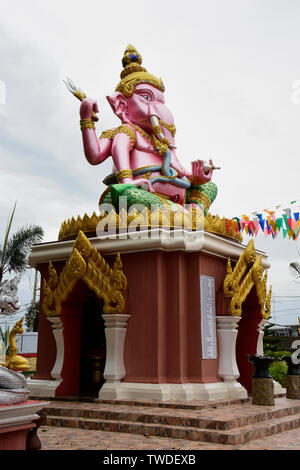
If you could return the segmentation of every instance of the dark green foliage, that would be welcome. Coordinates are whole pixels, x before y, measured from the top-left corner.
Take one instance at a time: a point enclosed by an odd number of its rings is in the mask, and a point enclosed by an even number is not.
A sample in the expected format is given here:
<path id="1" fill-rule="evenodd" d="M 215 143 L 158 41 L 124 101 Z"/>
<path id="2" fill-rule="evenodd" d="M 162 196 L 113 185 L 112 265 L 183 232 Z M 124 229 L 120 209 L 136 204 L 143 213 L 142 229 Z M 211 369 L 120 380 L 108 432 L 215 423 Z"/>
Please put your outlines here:
<path id="1" fill-rule="evenodd" d="M 6 243 L 2 246 L 0 246 L 0 283 L 5 272 L 9 272 L 13 271 L 17 273 L 23 273 L 28 267 L 27 259 L 32 245 L 40 241 L 43 236 L 43 231 L 40 226 L 32 225 L 18 229 L 11 237 L 6 239 Z"/>
<path id="2" fill-rule="evenodd" d="M 288 368 L 287 364 L 283 361 L 277 360 L 270 366 L 269 370 L 271 375 L 273 379 L 277 382 L 284 388 L 286 387 L 285 380 L 286 382 L 286 373 Z"/>
<path id="3" fill-rule="evenodd" d="M 280 353 L 280 345 L 282 342 L 282 338 L 277 336 L 274 336 L 274 331 L 270 329 L 275 325 L 273 323 L 269 323 L 269 324 L 265 326 L 264 331 L 263 343 L 264 349 L 264 355 L 268 356 L 272 356 L 275 357 L 274 354 Z"/>
<path id="4" fill-rule="evenodd" d="M 33 306 L 33 302 L 31 302 L 26 311 L 25 316 L 25 320 L 26 328 L 28 331 L 32 331 L 37 332 L 38 330 L 38 326 L 39 316 L 38 318 L 39 312 L 39 301 L 36 301 Z M 31 328 L 32 325 L 32 330 Z"/>
<path id="5" fill-rule="evenodd" d="M 270 323 L 264 328 L 264 336 L 263 340 L 264 348 L 264 354 L 275 358 L 274 363 L 270 366 L 269 370 L 271 375 L 273 379 L 277 382 L 284 388 L 287 386 L 285 384 L 287 368 L 287 364 L 280 359 L 284 356 L 290 355 L 290 352 L 279 348 L 283 341 L 283 337 L 274 336 L 274 331 L 270 329 L 275 325 Z"/>

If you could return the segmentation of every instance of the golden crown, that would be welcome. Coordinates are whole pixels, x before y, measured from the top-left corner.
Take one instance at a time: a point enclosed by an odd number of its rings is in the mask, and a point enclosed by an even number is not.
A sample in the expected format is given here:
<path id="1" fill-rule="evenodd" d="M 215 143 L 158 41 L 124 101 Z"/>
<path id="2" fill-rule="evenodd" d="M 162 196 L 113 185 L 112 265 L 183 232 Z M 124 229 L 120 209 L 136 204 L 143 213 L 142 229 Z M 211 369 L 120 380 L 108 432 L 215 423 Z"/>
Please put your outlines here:
<path id="1" fill-rule="evenodd" d="M 165 88 L 161 78 L 157 78 L 151 74 L 147 72 L 145 68 L 141 66 L 142 58 L 135 48 L 135 47 L 129 44 L 126 49 L 123 56 L 122 61 L 123 69 L 120 75 L 121 79 L 115 90 L 123 93 L 126 97 L 130 97 L 132 94 L 135 86 L 139 83 L 149 83 L 153 85 L 162 91 L 165 91 Z"/>

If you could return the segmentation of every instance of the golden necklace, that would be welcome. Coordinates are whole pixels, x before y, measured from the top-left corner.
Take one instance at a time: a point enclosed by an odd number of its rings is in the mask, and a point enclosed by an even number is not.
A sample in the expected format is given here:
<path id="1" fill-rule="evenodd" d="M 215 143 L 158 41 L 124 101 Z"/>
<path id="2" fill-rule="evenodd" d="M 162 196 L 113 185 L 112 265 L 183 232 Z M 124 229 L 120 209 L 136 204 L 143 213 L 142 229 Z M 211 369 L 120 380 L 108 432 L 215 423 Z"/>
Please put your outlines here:
<path id="1" fill-rule="evenodd" d="M 154 149 L 155 150 L 161 155 L 165 154 L 167 150 L 170 143 L 166 138 L 165 142 L 161 142 L 154 134 L 150 135 L 145 131 L 138 126 L 133 124 L 132 124 L 135 129 L 144 137 L 148 139 L 151 143 Z"/>

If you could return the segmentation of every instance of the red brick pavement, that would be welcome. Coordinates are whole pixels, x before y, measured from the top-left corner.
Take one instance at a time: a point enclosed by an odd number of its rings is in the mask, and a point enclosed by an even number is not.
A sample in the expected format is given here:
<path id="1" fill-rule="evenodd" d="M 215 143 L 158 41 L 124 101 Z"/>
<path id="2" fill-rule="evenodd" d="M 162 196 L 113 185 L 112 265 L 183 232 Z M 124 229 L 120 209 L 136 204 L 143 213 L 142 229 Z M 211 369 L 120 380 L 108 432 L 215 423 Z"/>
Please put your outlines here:
<path id="1" fill-rule="evenodd" d="M 42 450 L 196 450 L 300 450 L 300 429 L 298 421 L 291 427 L 281 428 L 277 423 L 276 434 L 270 435 L 265 434 L 257 435 L 258 439 L 251 440 L 243 444 L 237 442 L 244 442 L 240 439 L 234 440 L 235 444 L 222 444 L 217 441 L 207 442 L 199 440 L 180 439 L 176 436 L 167 438 L 156 435 L 130 434 L 126 432 L 117 432 L 114 428 L 110 432 L 98 429 L 85 429 L 81 427 L 58 427 L 55 419 L 52 425 L 44 425 L 39 428 L 38 434 L 42 444 Z M 119 412 L 121 417 L 115 416 L 116 422 L 122 418 L 122 412 L 128 413 L 128 418 L 137 419 L 136 412 L 140 416 L 144 415 L 151 416 L 159 423 L 162 418 L 175 420 L 184 417 L 201 419 L 201 423 L 210 427 L 209 420 L 214 420 L 218 424 L 217 428 L 226 429 L 234 428 L 234 433 L 241 433 L 241 426 L 246 425 L 254 430 L 259 426 L 259 421 L 268 415 L 275 420 L 283 414 L 283 420 L 293 418 L 293 413 L 299 416 L 300 400 L 288 400 L 284 397 L 276 399 L 275 407 L 262 407 L 251 404 L 250 399 L 240 403 L 211 403 L 209 407 L 207 403 L 193 403 L 190 410 L 185 410 L 173 404 L 171 408 L 159 409 L 149 403 L 148 406 L 118 405 L 88 403 L 52 402 L 52 405 L 61 409 L 63 414 L 74 416 L 73 411 L 80 412 L 84 415 L 90 413 L 102 413 L 107 414 Z M 286 407 L 288 407 L 288 416 L 284 418 Z M 278 432 L 285 429 L 290 429 L 283 432 Z M 58 412 L 58 423 L 60 418 Z"/>
<path id="2" fill-rule="evenodd" d="M 245 450 L 300 450 L 300 428 L 277 434 L 260 439 L 255 440 L 243 445 L 225 445 L 196 441 L 192 441 L 181 439 L 174 439 L 110 432 L 58 427 L 43 426 L 37 431 L 42 444 L 42 450 L 181 450 L 232 450 L 236 449 Z"/>

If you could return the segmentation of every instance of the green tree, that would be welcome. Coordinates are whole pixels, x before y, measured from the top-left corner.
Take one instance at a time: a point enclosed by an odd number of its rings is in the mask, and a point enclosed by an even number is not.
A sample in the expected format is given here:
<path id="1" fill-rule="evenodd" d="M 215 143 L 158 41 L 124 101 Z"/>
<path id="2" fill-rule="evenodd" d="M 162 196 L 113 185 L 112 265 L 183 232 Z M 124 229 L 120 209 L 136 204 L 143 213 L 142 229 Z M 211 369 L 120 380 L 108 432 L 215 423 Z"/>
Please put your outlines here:
<path id="1" fill-rule="evenodd" d="M 17 231 L 10 236 L 11 227 L 16 207 L 16 203 L 10 216 L 3 243 L 0 247 L 0 282 L 1 282 L 5 273 L 9 272 L 23 273 L 28 267 L 28 256 L 32 245 L 41 241 L 44 234 L 42 228 L 37 225 L 30 225 L 19 228 Z"/>
<path id="2" fill-rule="evenodd" d="M 25 317 L 25 322 L 27 330 L 30 331 L 37 332 L 38 330 L 39 301 L 34 302 L 32 300 L 26 310 Z"/>
<path id="3" fill-rule="evenodd" d="M 287 364 L 280 358 L 291 354 L 289 351 L 283 350 L 280 346 L 282 342 L 282 338 L 274 335 L 274 330 L 270 329 L 276 324 L 270 323 L 264 327 L 264 336 L 263 340 L 264 348 L 264 354 L 275 358 L 274 363 L 270 366 L 269 370 L 272 377 L 278 383 L 285 388 L 285 378 L 287 370 Z"/>
<path id="4" fill-rule="evenodd" d="M 279 346 L 282 341 L 283 340 L 279 337 L 274 336 L 274 330 L 270 329 L 276 324 L 272 323 L 269 323 L 265 326 L 264 331 L 263 343 L 264 347 L 264 354 L 266 355 L 273 356 L 275 352 L 279 351 Z"/>

